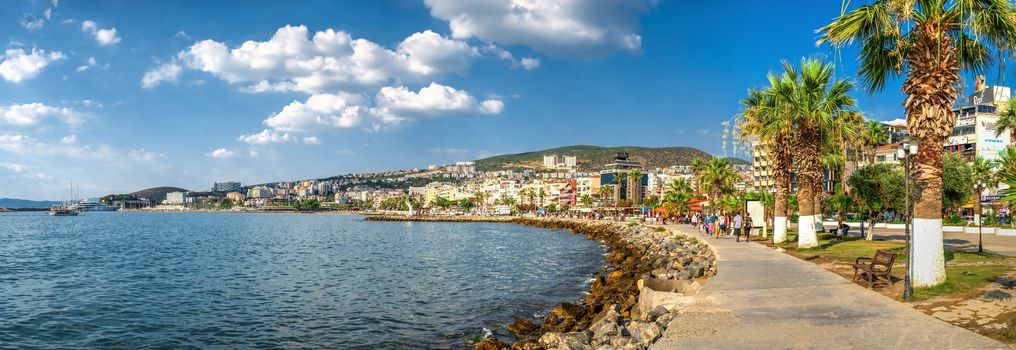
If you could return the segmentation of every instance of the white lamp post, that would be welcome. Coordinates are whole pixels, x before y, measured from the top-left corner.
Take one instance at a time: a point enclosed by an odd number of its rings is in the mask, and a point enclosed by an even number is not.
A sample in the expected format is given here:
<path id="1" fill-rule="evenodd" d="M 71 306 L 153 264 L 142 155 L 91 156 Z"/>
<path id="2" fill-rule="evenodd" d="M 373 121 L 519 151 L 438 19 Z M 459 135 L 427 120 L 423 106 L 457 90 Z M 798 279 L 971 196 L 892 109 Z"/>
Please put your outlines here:
<path id="1" fill-rule="evenodd" d="M 910 180 L 910 172 L 911 164 L 910 157 L 916 154 L 918 150 L 917 142 L 908 136 L 901 143 L 897 149 L 896 156 L 903 163 L 905 176 L 905 204 L 906 208 L 905 219 L 905 250 L 907 255 L 905 276 L 904 283 L 904 299 L 909 299 L 912 294 L 912 283 L 911 279 L 912 273 L 912 263 L 911 225 Z"/>

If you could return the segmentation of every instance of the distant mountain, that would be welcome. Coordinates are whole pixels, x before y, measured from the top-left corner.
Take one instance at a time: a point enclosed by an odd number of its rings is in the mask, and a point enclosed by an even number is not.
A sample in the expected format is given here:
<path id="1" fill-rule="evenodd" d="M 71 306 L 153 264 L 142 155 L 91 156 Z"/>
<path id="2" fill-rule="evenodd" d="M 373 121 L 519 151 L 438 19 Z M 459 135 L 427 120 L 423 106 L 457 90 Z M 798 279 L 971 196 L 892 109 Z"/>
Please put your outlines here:
<path id="1" fill-rule="evenodd" d="M 152 200 L 156 202 L 160 202 L 166 198 L 166 194 L 172 192 L 188 192 L 188 190 L 182 188 L 172 187 L 154 187 L 134 192 L 130 194 L 135 196 L 139 198 L 144 198 Z"/>
<path id="2" fill-rule="evenodd" d="M 642 163 L 648 168 L 665 167 L 677 165 L 689 165 L 693 159 L 698 158 L 705 160 L 713 158 L 710 154 L 692 147 L 665 147 L 657 148 L 626 146 L 616 147 L 603 147 L 587 145 L 576 145 L 531 152 L 502 155 L 481 159 L 475 161 L 477 170 L 486 171 L 506 169 L 541 169 L 544 155 L 577 156 L 577 167 L 579 171 L 594 171 L 602 169 L 603 165 L 611 163 L 616 152 L 629 152 L 629 159 Z M 746 164 L 749 162 L 736 158 L 727 158 L 733 164 Z"/>
<path id="3" fill-rule="evenodd" d="M 63 202 L 55 201 L 37 201 L 21 199 L 0 198 L 0 208 L 48 208 L 54 205 L 61 204 Z"/>

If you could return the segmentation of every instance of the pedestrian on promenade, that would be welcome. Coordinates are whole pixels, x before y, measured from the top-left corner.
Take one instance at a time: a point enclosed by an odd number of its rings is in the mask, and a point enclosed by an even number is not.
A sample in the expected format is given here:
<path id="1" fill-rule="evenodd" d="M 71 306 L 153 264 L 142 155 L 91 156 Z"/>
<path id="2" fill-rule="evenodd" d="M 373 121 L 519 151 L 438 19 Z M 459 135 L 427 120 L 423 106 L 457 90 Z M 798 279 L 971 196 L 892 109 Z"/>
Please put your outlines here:
<path id="1" fill-rule="evenodd" d="M 752 219 L 749 213 L 745 212 L 744 222 L 743 227 L 746 242 L 750 242 L 750 234 L 753 227 L 753 224 Z"/>
<path id="2" fill-rule="evenodd" d="M 733 219 L 733 230 L 735 238 L 738 243 L 740 241 L 741 231 L 743 227 L 743 219 L 739 210 L 735 215 Z"/>

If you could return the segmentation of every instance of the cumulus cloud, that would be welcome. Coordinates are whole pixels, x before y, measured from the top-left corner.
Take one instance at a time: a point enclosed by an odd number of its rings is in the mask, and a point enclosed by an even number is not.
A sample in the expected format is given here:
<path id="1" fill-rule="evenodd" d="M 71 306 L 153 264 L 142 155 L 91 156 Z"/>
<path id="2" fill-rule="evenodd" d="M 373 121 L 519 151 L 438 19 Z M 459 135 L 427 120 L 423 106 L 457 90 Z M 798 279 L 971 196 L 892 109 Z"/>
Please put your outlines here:
<path id="1" fill-rule="evenodd" d="M 312 145 L 317 145 L 321 143 L 318 137 L 310 136 L 309 137 L 305 137 L 302 139 L 305 144 Z"/>
<path id="2" fill-rule="evenodd" d="M 91 34 L 95 40 L 99 43 L 100 46 L 108 46 L 119 43 L 121 41 L 116 28 L 99 28 L 96 22 L 89 20 L 84 20 L 81 26 L 82 31 Z"/>
<path id="3" fill-rule="evenodd" d="M 244 135 L 240 135 L 239 141 L 241 141 L 250 144 L 258 145 L 282 142 L 288 142 L 293 140 L 293 138 L 289 133 L 285 133 L 274 130 L 265 129 L 261 132 L 256 134 Z"/>
<path id="4" fill-rule="evenodd" d="M 95 58 L 93 57 L 89 57 L 85 65 L 79 66 L 76 70 L 76 72 L 82 72 L 89 69 L 97 66 L 97 62 Z"/>
<path id="5" fill-rule="evenodd" d="M 73 144 L 77 143 L 77 136 L 72 134 L 61 138 L 60 142 L 64 144 Z"/>
<path id="6" fill-rule="evenodd" d="M 39 30 L 39 29 L 43 28 L 45 21 L 43 18 L 36 18 L 33 16 L 27 15 L 22 18 L 21 25 L 27 29 L 31 31 Z"/>
<path id="7" fill-rule="evenodd" d="M 535 58 L 530 58 L 526 57 L 528 58 L 523 58 L 520 60 L 520 64 L 527 70 L 532 70 L 538 68 L 540 65 L 540 60 Z"/>
<path id="8" fill-rule="evenodd" d="M 132 150 L 128 151 L 127 155 L 128 159 L 132 160 L 136 162 L 145 163 L 156 163 L 161 159 L 166 158 L 164 154 L 147 151 L 144 149 L 140 149 L 136 150 Z"/>
<path id="9" fill-rule="evenodd" d="M 552 55 L 577 57 L 602 56 L 617 51 L 635 52 L 640 50 L 642 38 L 639 33 L 638 14 L 647 10 L 655 4 L 656 0 L 554 0 L 532 1 L 501 0 L 479 1 L 425 0 L 425 4 L 430 7 L 432 16 L 448 21 L 453 37 L 461 39 L 473 37 L 506 45 L 524 45 Z"/>
<path id="10" fill-rule="evenodd" d="M 500 114 L 504 106 L 502 101 L 495 99 L 491 99 L 480 102 L 466 91 L 460 90 L 432 82 L 429 86 L 421 88 L 418 92 L 414 92 L 403 86 L 382 88 L 377 94 L 375 101 L 376 106 L 371 112 L 386 122 L 397 123 L 403 120 L 420 117 L 435 117 L 450 114 Z"/>
<path id="11" fill-rule="evenodd" d="M 892 120 L 886 121 L 881 121 L 881 123 L 894 126 L 906 126 L 907 122 L 905 118 L 897 118 Z"/>
<path id="12" fill-rule="evenodd" d="M 225 148 L 219 148 L 209 153 L 208 154 L 209 157 L 221 159 L 225 158 L 229 158 L 234 156 L 234 152 Z"/>
<path id="13" fill-rule="evenodd" d="M 312 93 L 340 90 L 361 89 L 380 86 L 395 81 L 419 81 L 442 74 L 462 71 L 468 67 L 469 58 L 478 55 L 477 51 L 463 41 L 447 38 L 428 30 L 410 35 L 392 50 L 365 39 L 354 39 L 346 32 L 329 29 L 310 34 L 305 26 L 288 26 L 280 27 L 268 41 L 247 41 L 232 49 L 224 43 L 212 40 L 199 41 L 177 55 L 189 68 L 210 73 L 232 83 L 254 83 L 243 90 L 250 92 L 281 91 L 298 91 Z"/>
<path id="14" fill-rule="evenodd" d="M 0 124 L 22 127 L 37 125 L 48 119 L 55 119 L 63 122 L 70 126 L 74 127 L 79 126 L 83 119 L 84 114 L 69 108 L 48 106 L 41 103 L 30 103 L 17 105 L 0 106 Z"/>
<path id="15" fill-rule="evenodd" d="M 43 50 L 32 49 L 30 53 L 26 53 L 23 49 L 8 49 L 3 56 L 0 56 L 0 74 L 6 81 L 17 83 L 23 80 L 33 78 L 47 66 L 52 62 L 66 58 L 61 52 L 57 51 L 48 53 Z"/>
<path id="16" fill-rule="evenodd" d="M 264 121 L 265 125 L 273 129 L 285 132 L 300 131 L 306 131 L 318 126 L 327 126 L 343 128 L 358 126 L 368 111 L 368 101 L 364 96 L 340 92 L 336 94 L 329 94 L 325 93 L 312 95 L 305 102 L 295 101 L 286 106 L 278 113 L 269 117 Z M 264 130 L 260 135 L 270 131 Z M 250 143 L 257 143 L 247 141 L 243 141 Z"/>
<path id="17" fill-rule="evenodd" d="M 182 67 L 173 62 L 160 65 L 157 67 L 150 70 L 145 73 L 141 82 L 142 87 L 149 89 L 154 87 L 165 81 L 176 82 L 178 75 L 182 71 Z"/>
<path id="18" fill-rule="evenodd" d="M 115 152 L 107 145 L 92 146 L 88 145 L 81 145 L 74 143 L 68 144 L 64 143 L 60 144 L 53 144 L 40 141 L 30 136 L 18 134 L 4 134 L 0 136 L 0 150 L 17 154 L 40 155 L 59 155 L 80 158 L 109 159 L 116 157 Z"/>
<path id="19" fill-rule="evenodd" d="M 481 49 L 485 52 L 491 54 L 501 59 L 511 62 L 513 66 L 520 66 L 527 70 L 532 70 L 538 68 L 540 63 L 539 59 L 526 57 L 519 60 L 510 52 L 493 44 L 488 44 Z"/>

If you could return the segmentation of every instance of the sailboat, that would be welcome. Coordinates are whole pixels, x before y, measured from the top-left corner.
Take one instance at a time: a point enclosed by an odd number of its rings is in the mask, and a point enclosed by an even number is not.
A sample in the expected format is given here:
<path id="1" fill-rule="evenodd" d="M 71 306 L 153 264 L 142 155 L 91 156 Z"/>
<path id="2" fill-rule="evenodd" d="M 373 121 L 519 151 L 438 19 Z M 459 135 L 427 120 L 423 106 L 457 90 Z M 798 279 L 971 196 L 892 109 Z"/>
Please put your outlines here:
<path id="1" fill-rule="evenodd" d="M 49 215 L 52 216 L 76 216 L 79 214 L 79 210 L 71 205 L 66 199 L 63 204 L 59 205 L 55 205 L 50 208 Z M 73 184 L 71 184 L 71 190 L 73 193 Z"/>

